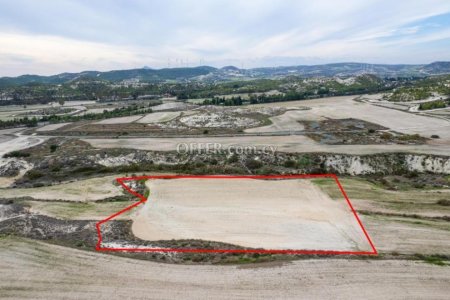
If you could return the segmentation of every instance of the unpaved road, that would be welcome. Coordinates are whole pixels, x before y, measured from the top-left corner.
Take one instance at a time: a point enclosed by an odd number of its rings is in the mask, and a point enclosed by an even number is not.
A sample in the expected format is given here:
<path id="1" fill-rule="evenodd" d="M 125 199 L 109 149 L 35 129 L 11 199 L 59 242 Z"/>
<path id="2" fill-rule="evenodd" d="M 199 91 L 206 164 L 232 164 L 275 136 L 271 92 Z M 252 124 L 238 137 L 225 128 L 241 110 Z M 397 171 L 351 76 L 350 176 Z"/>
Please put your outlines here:
<path id="1" fill-rule="evenodd" d="M 179 144 L 195 144 L 218 143 L 222 145 L 223 149 L 230 147 L 245 146 L 253 146 L 261 149 L 268 146 L 274 146 L 276 151 L 287 152 L 307 153 L 316 152 L 339 153 L 360 155 L 393 152 L 404 152 L 443 155 L 449 155 L 450 151 L 450 143 L 435 142 L 435 144 L 417 145 L 328 145 L 320 144 L 305 136 L 299 135 L 294 135 L 290 136 L 247 136 L 225 137 L 199 137 L 177 138 L 106 138 L 102 139 L 96 138 L 87 138 L 82 140 L 89 143 L 96 148 L 123 148 L 158 151 L 176 151 Z"/>
<path id="2" fill-rule="evenodd" d="M 32 147 L 44 142 L 49 137 L 35 136 L 28 136 L 20 135 L 20 133 L 15 133 L 14 132 L 15 136 L 7 135 L 2 136 L 0 131 L 0 158 L 5 154 L 12 151 L 16 151 Z"/>
<path id="3" fill-rule="evenodd" d="M 370 246 L 345 200 L 333 200 L 307 179 L 272 180 L 248 179 L 199 179 L 148 180 L 147 184 L 150 190 L 150 197 L 143 207 L 136 211 L 132 228 L 134 234 L 144 240 L 198 239 L 228 243 L 248 247 L 272 249 L 319 250 L 359 251 L 372 251 Z"/>
<path id="4" fill-rule="evenodd" d="M 277 263 L 261 265 L 219 266 L 171 265 L 124 258 L 66 248 L 23 239 L 3 238 L 0 242 L 0 297 L 7 299 L 176 299 L 352 299 L 447 299 L 450 292 L 450 268 L 431 265 L 416 261 L 324 259 L 315 259 L 301 260 L 283 265 Z"/>

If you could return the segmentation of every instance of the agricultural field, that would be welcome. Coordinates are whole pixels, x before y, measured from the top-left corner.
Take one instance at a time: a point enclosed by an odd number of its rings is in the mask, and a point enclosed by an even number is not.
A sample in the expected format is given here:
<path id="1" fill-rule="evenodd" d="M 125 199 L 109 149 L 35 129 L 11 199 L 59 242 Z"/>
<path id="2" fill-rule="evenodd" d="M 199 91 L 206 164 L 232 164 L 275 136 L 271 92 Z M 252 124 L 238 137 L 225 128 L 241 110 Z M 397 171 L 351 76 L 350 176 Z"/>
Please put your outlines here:
<path id="1" fill-rule="evenodd" d="M 247 297 L 334 297 L 334 290 L 321 288 L 324 283 L 340 288 L 339 298 L 349 298 L 357 287 L 370 299 L 371 294 L 402 297 L 406 293 L 443 299 L 448 294 L 450 257 L 450 125 L 446 108 L 419 109 L 434 105 L 435 98 L 406 101 L 390 101 L 384 92 L 327 97 L 288 99 L 301 94 L 285 90 L 298 86 L 300 80 L 279 79 L 268 82 L 238 84 L 240 90 L 259 88 L 267 90 L 238 93 L 227 85 L 196 87 L 199 99 L 184 99 L 160 95 L 153 99 L 69 101 L 50 110 L 48 104 L 7 107 L 3 112 L 6 117 L 25 116 L 37 119 L 2 124 L 8 128 L 0 130 L 0 265 L 5 271 L 0 276 L 0 295 L 12 298 L 46 298 L 50 294 L 42 286 L 56 286 L 52 293 L 73 298 L 82 297 L 79 287 L 101 299 L 117 296 L 147 297 L 149 287 L 154 287 L 152 296 L 166 298 L 170 289 L 186 289 L 199 297 L 223 297 L 219 287 L 226 283 L 228 296 Z M 150 176 L 181 175 L 233 176 L 319 174 L 336 174 L 368 236 L 363 230 L 335 181 L 327 178 L 274 180 L 252 179 L 146 179 Z M 320 85 L 354 88 L 362 78 L 314 79 L 300 81 L 310 88 Z M 111 287 L 118 282 L 127 282 L 127 287 L 112 295 Z M 91 285 L 100 274 L 107 274 L 110 279 Z M 293 249 L 317 254 L 268 252 L 264 251 L 288 251 Z M 22 280 L 13 282 L 10 277 L 17 272 L 23 273 Z M 41 270 L 48 270 L 38 283 L 34 278 Z M 207 89 L 223 91 L 211 99 Z M 284 94 L 269 93 L 277 84 Z M 324 255 L 328 250 L 343 252 L 337 256 Z M 128 178 L 122 186 L 116 178 Z M 242 287 L 252 284 L 252 293 Z M 252 281 L 256 273 L 262 280 Z M 290 278 L 308 278 L 303 282 Z M 278 286 L 287 287 L 281 294 Z"/>
<path id="2" fill-rule="evenodd" d="M 33 299 L 160 299 L 343 299 L 434 299 L 450 299 L 450 2 L 443 0 L 385 1 L 277 1 L 255 0 L 200 1 L 186 0 L 158 1 L 62 1 L 0 1 L 0 284 L 0 300 Z"/>
<path id="3" fill-rule="evenodd" d="M 216 240 L 225 243 L 255 248 L 284 249 L 370 251 L 370 246 L 364 236 L 362 231 L 343 197 L 337 201 L 333 201 L 307 179 L 264 180 L 252 179 L 197 179 L 148 180 L 147 186 L 151 192 L 151 199 L 136 214 L 132 229 L 134 234 L 141 239 L 152 240 L 187 239 Z M 243 226 L 246 230 L 242 231 Z"/>

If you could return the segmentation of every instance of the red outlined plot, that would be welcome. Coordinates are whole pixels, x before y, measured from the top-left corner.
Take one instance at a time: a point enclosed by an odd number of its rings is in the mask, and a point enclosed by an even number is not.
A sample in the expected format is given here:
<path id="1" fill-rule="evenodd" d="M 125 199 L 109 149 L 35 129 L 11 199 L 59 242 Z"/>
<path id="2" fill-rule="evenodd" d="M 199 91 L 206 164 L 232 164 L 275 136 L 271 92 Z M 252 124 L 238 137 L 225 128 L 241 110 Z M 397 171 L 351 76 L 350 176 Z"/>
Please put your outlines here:
<path id="1" fill-rule="evenodd" d="M 98 251 L 131 252 L 173 252 L 196 253 L 244 253 L 289 254 L 320 255 L 377 255 L 378 253 L 368 233 L 356 212 L 343 187 L 335 174 L 302 174 L 300 175 L 246 175 L 238 176 L 216 175 L 154 175 L 116 178 L 117 182 L 129 193 L 137 197 L 139 201 L 108 217 L 96 223 L 98 238 L 96 249 Z M 372 251 L 357 251 L 317 250 L 300 250 L 260 249 L 215 249 L 193 248 L 126 248 L 102 247 L 102 240 L 101 225 L 113 219 L 121 214 L 134 208 L 148 201 L 144 196 L 131 189 L 125 182 L 130 181 L 146 179 L 175 179 L 179 178 L 191 178 L 200 179 L 204 178 L 213 179 L 297 179 L 320 178 L 329 178 L 334 179 L 338 187 L 346 201 L 361 230 L 371 247 Z"/>

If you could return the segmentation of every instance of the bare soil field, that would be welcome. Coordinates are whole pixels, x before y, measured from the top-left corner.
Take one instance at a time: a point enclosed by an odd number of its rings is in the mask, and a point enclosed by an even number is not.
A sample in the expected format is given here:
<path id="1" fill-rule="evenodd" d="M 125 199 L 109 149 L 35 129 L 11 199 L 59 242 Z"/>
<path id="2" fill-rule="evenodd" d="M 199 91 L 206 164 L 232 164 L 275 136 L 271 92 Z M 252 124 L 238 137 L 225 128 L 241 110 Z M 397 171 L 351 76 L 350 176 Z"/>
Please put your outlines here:
<path id="1" fill-rule="evenodd" d="M 362 217 L 365 225 L 370 234 L 378 250 L 382 253 L 392 253 L 413 254 L 417 253 L 430 255 L 437 254 L 450 255 L 450 224 L 448 221 L 430 220 L 417 219 L 417 218 L 391 217 L 380 215 L 371 215 Z"/>
<path id="2" fill-rule="evenodd" d="M 183 111 L 191 109 L 196 107 L 195 105 L 179 102 L 167 102 L 162 104 L 154 106 L 152 108 L 153 111 L 170 111 L 168 110 L 175 111 Z"/>
<path id="3" fill-rule="evenodd" d="M 429 299 L 447 299 L 450 292 L 450 268 L 428 264 L 420 261 L 384 260 L 313 259 L 282 263 L 274 263 L 234 266 L 221 266 L 171 265 L 131 259 L 72 249 L 30 240 L 9 237 L 0 239 L 0 295 L 6 299 L 48 299 L 53 298 L 76 299 L 86 298 L 105 299 L 152 299 L 173 298 L 198 299 L 202 298 L 227 299 L 257 298 L 262 299 L 297 299 L 301 298 L 316 299 L 348 299 L 356 296 L 366 299 L 402 299 L 406 298 Z"/>
<path id="4" fill-rule="evenodd" d="M 66 125 L 70 124 L 72 123 L 59 123 L 55 124 L 52 124 L 46 125 L 35 130 L 38 132 L 48 131 L 52 131 L 60 128 Z"/>
<path id="5" fill-rule="evenodd" d="M 401 152 L 420 153 L 442 155 L 448 155 L 450 152 L 450 143 L 442 143 L 418 145 L 401 145 L 397 144 L 391 145 L 331 145 L 321 144 L 303 135 L 290 135 L 286 136 L 245 136 L 223 137 L 196 137 L 152 138 L 105 138 L 101 139 L 91 138 L 84 138 L 83 141 L 87 142 L 96 148 L 124 148 L 144 150 L 163 151 L 176 151 L 179 143 L 191 143 L 195 144 L 208 143 L 220 143 L 225 148 L 235 146 L 251 146 L 260 149 L 267 146 L 275 146 L 277 151 L 302 153 L 315 152 L 341 153 L 352 154 L 370 154 L 392 152 Z"/>
<path id="6" fill-rule="evenodd" d="M 412 254 L 416 253 L 429 254 L 439 254 L 450 255 L 450 222 L 450 206 L 439 205 L 439 200 L 450 198 L 450 189 L 411 189 L 395 191 L 388 190 L 363 180 L 346 178 L 340 180 L 358 212 L 362 214 L 362 219 L 378 250 L 382 253 L 397 253 Z M 340 195 L 331 183 L 320 179 L 314 180 L 332 199 L 339 199 Z"/>
<path id="7" fill-rule="evenodd" d="M 425 137 L 428 137 L 433 134 L 437 134 L 443 139 L 450 142 L 450 122 L 447 120 L 409 113 L 397 110 L 374 105 L 366 102 L 354 101 L 355 96 L 344 96 L 340 97 L 333 97 L 310 100 L 271 103 L 255 105 L 250 107 L 286 107 L 290 108 L 299 107 L 308 107 L 312 109 L 298 112 L 296 116 L 299 120 L 312 121 L 319 121 L 328 118 L 336 119 L 349 118 L 356 118 L 383 126 L 395 131 L 408 134 L 419 134 Z"/>
<path id="8" fill-rule="evenodd" d="M 134 116 L 129 116 L 123 117 L 111 118 L 99 121 L 94 123 L 95 124 L 103 124 L 101 125 L 110 124 L 120 124 L 131 123 L 136 121 L 143 117 L 142 115 L 136 115 Z"/>
<path id="9" fill-rule="evenodd" d="M 386 214 L 397 214 L 416 215 L 422 217 L 450 217 L 450 206 L 444 206 L 439 204 L 439 200 L 450 199 L 450 189 L 418 189 L 416 188 L 404 190 L 389 190 L 360 179 L 346 178 L 341 178 L 340 180 L 344 186 L 347 193 L 359 210 L 364 211 L 376 212 Z M 332 199 L 337 199 L 341 196 L 339 191 L 336 191 L 335 186 L 330 182 L 323 180 L 315 180 L 314 182 L 320 186 Z M 450 179 L 447 180 L 450 184 Z"/>
<path id="10" fill-rule="evenodd" d="M 172 120 L 179 116 L 182 112 L 154 112 L 156 113 L 151 113 L 146 115 L 137 121 L 139 123 L 154 123 L 167 122 Z"/>
<path id="11" fill-rule="evenodd" d="M 33 213 L 66 220 L 102 220 L 111 215 L 136 202 L 135 200 L 127 201 L 97 202 L 71 202 L 39 201 L 27 200 L 22 203 L 28 207 L 29 207 L 30 212 Z M 125 212 L 114 219 L 129 219 L 130 212 Z"/>
<path id="12" fill-rule="evenodd" d="M 273 123 L 270 125 L 254 128 L 247 129 L 243 132 L 252 133 L 269 132 L 292 131 L 299 131 L 304 129 L 304 126 L 298 121 L 303 114 L 299 114 L 297 109 L 296 110 L 288 111 L 281 115 L 272 117 L 269 120 Z"/>
<path id="13" fill-rule="evenodd" d="M 147 240 L 198 239 L 223 242 L 247 247 L 273 249 L 371 251 L 370 246 L 349 207 L 343 198 L 338 201 L 331 199 L 316 186 L 306 179 L 273 180 L 247 179 L 196 179 L 149 180 L 147 184 L 150 190 L 150 197 L 143 207 L 136 212 L 132 229 L 137 237 Z"/>
<path id="14" fill-rule="evenodd" d="M 111 184 L 117 176 L 106 176 L 67 183 L 51 186 L 31 188 L 0 189 L 1 194 L 0 198 L 16 198 L 29 197 L 33 199 L 52 200 L 77 201 L 94 201 L 116 196 L 122 195 L 123 192 L 121 187 Z"/>
<path id="15" fill-rule="evenodd" d="M 370 154 L 386 152 L 404 152 L 446 155 L 450 152 L 450 122 L 444 119 L 410 113 L 374 105 L 367 102 L 355 101 L 356 96 L 344 96 L 307 100 L 282 102 L 254 105 L 250 105 L 240 109 L 246 109 L 257 112 L 263 109 L 273 109 L 277 110 L 290 109 L 296 109 L 280 115 L 271 117 L 272 124 L 243 130 L 247 133 L 259 134 L 264 133 L 273 134 L 294 131 L 301 131 L 305 127 L 299 122 L 322 122 L 332 119 L 346 119 L 355 118 L 378 125 L 392 131 L 410 135 L 417 134 L 428 138 L 432 135 L 438 135 L 439 139 L 421 140 L 414 145 L 411 141 L 407 140 L 398 144 L 394 144 L 380 138 L 381 134 L 375 134 L 371 143 L 377 145 L 355 145 L 345 136 L 343 137 L 349 145 L 328 145 L 317 142 L 310 138 L 300 135 L 268 136 L 247 136 L 219 137 L 198 137 L 123 139 L 85 139 L 95 147 L 104 148 L 132 148 L 144 150 L 167 151 L 175 151 L 178 143 L 220 143 L 226 147 L 233 145 L 263 147 L 269 145 L 276 146 L 278 151 L 289 152 L 324 152 L 354 154 Z"/>

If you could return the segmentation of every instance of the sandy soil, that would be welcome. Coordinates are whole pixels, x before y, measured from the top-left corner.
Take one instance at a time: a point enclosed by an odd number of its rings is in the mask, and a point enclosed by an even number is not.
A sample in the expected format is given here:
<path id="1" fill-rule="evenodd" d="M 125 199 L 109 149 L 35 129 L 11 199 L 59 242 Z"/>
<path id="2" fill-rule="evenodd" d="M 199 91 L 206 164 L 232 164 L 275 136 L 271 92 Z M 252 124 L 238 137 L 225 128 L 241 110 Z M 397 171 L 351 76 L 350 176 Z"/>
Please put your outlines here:
<path id="1" fill-rule="evenodd" d="M 41 132 L 48 131 L 52 131 L 60 128 L 66 125 L 70 124 L 72 123 L 58 123 L 56 124 L 52 124 L 46 125 L 40 128 L 36 129 L 36 131 Z"/>
<path id="2" fill-rule="evenodd" d="M 146 115 L 137 121 L 139 123 L 154 123 L 167 122 L 172 120 L 179 116 L 182 112 L 154 112 L 156 113 L 151 113 Z"/>
<path id="3" fill-rule="evenodd" d="M 102 177 L 84 180 L 46 187 L 30 188 L 0 189 L 0 198 L 9 198 L 30 197 L 34 199 L 53 200 L 80 201 L 93 201 L 115 196 L 122 195 L 122 189 L 118 186 L 113 185 L 113 182 L 117 176 L 105 176 L 107 177 Z"/>
<path id="4" fill-rule="evenodd" d="M 217 241 L 255 248 L 278 249 L 345 250 L 355 250 L 370 251 L 370 247 L 345 201 L 334 201 L 308 180 L 304 179 L 270 181 L 264 180 L 246 179 L 173 179 L 171 180 L 149 180 L 147 184 L 151 192 L 149 200 L 136 214 L 132 228 L 133 232 L 137 237 L 148 240 L 191 239 L 199 239 Z"/>
<path id="5" fill-rule="evenodd" d="M 127 299 L 264 299 L 351 299 L 356 297 L 366 299 L 447 299 L 450 292 L 450 268 L 431 265 L 416 261 L 354 260 L 337 259 L 301 260 L 284 264 L 271 264 L 232 266 L 196 266 L 163 264 L 106 255 L 98 253 L 66 248 L 34 241 L 19 239 L 3 238 L 0 243 L 0 296 L 10 299 Z"/>
<path id="6" fill-rule="evenodd" d="M 96 122 L 93 124 L 120 124 L 131 123 L 143 117 L 142 115 L 137 115 L 133 116 L 129 116 L 123 117 L 111 118 Z"/>

